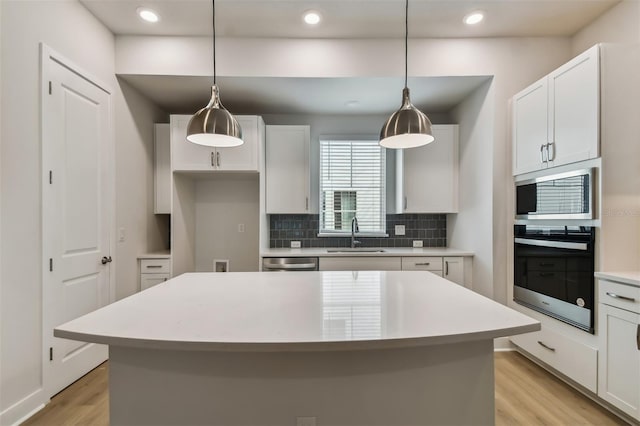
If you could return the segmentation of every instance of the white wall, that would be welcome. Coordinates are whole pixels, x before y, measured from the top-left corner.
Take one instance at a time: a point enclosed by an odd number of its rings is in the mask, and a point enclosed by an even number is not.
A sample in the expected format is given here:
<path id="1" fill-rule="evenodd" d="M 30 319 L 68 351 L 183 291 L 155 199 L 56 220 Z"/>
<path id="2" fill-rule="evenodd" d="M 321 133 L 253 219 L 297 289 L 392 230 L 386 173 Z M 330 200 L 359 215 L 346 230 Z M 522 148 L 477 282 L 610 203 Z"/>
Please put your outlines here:
<path id="1" fill-rule="evenodd" d="M 235 272 L 258 271 L 259 245 L 259 174 L 246 175 L 242 174 L 228 174 L 209 180 L 196 180 L 195 185 L 195 227 L 197 231 L 195 235 L 195 270 L 199 272 L 209 272 L 213 270 L 213 259 L 229 259 L 229 270 Z M 238 228 L 240 224 L 244 225 L 244 232 L 239 232 Z"/>
<path id="2" fill-rule="evenodd" d="M 579 31 L 572 39 L 572 52 L 574 56 L 584 51 L 590 47 L 600 42 L 621 43 L 636 43 L 640 42 L 640 1 L 636 0 L 624 0 L 608 11 L 593 22 L 588 26 Z"/>
<path id="3" fill-rule="evenodd" d="M 473 261 L 473 290 L 489 297 L 493 297 L 493 233 L 487 217 L 493 210 L 493 153 L 490 147 L 495 133 L 492 125 L 495 108 L 495 95 L 492 81 L 488 81 L 451 112 L 455 122 L 459 123 L 459 213 L 447 215 L 448 246 L 469 250 L 475 253 Z"/>
<path id="4" fill-rule="evenodd" d="M 168 225 L 168 215 L 158 216 L 152 214 L 154 207 L 154 131 L 153 122 L 168 122 L 168 116 L 123 80 L 118 79 L 118 93 L 115 98 L 116 176 L 116 221 L 118 230 L 123 227 L 125 234 L 125 241 L 116 241 L 116 298 L 120 299 L 138 291 L 138 267 L 137 256 L 149 251 L 168 249 L 167 233 Z"/>
<path id="5" fill-rule="evenodd" d="M 0 256 L 3 266 L 0 274 L 0 424 L 12 424 L 48 400 L 49 396 L 43 393 L 42 368 L 44 353 L 42 342 L 41 223 L 41 176 L 39 74 L 39 43 L 43 42 L 111 87 L 118 112 L 114 117 L 117 137 L 115 142 L 122 156 L 126 156 L 127 147 L 151 146 L 146 134 L 119 127 L 130 113 L 119 111 L 131 97 L 125 100 L 114 75 L 114 36 L 77 1 L 2 1 L 0 3 L 0 35 L 2 62 L 1 98 L 0 175 L 2 204 L 0 214 Z M 117 206 L 119 218 L 127 215 L 121 212 L 146 211 L 148 207 L 145 199 L 128 201 Z M 131 108 L 131 114 L 143 112 L 149 116 L 156 114 L 143 101 Z M 130 170 L 131 163 L 115 169 L 137 179 L 137 172 Z M 149 172 L 150 163 L 145 160 L 135 164 L 135 168 Z M 135 188 L 146 183 L 133 180 L 127 182 L 127 188 Z M 133 149 L 132 158 L 141 158 Z M 141 227 L 148 229 L 147 223 L 141 222 Z"/>

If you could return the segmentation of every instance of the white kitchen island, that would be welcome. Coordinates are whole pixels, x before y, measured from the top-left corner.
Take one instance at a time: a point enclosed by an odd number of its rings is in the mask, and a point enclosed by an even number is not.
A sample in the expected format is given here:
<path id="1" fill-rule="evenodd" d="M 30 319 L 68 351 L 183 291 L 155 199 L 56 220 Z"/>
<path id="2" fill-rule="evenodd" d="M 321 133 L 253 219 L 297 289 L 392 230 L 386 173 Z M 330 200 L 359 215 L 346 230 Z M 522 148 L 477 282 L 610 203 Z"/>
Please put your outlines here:
<path id="1" fill-rule="evenodd" d="M 540 330 L 538 321 L 428 272 L 343 271 L 339 272 L 243 273 L 191 273 L 180 276 L 56 328 L 54 334 L 59 337 L 109 345 L 110 420 L 113 425 L 352 425 L 494 424 L 494 385 L 493 338 Z"/>

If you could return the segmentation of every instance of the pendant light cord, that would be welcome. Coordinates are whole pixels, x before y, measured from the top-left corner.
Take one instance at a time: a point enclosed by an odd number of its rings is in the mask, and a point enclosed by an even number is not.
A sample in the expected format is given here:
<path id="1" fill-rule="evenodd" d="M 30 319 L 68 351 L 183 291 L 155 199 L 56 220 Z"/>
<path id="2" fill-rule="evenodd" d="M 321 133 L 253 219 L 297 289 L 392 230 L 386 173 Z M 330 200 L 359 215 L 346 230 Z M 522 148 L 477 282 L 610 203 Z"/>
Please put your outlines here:
<path id="1" fill-rule="evenodd" d="M 213 80 L 215 86 L 216 84 L 216 38 L 215 17 L 215 0 L 212 0 L 212 11 L 213 9 L 212 17 L 213 39 Z"/>
<path id="2" fill-rule="evenodd" d="M 405 88 L 407 88 L 408 64 L 408 0 L 405 0 Z"/>

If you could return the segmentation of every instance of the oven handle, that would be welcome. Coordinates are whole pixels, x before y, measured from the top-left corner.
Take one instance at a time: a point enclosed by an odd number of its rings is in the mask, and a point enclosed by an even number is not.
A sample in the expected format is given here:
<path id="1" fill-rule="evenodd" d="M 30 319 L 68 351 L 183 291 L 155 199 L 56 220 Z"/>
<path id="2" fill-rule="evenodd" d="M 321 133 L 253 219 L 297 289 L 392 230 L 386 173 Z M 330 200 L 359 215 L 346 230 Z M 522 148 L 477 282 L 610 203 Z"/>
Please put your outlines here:
<path id="1" fill-rule="evenodd" d="M 560 248 L 587 251 L 588 249 L 587 243 L 582 243 L 568 242 L 547 240 L 543 240 L 520 238 L 515 238 L 513 242 L 520 244 L 535 246 L 545 247 Z"/>

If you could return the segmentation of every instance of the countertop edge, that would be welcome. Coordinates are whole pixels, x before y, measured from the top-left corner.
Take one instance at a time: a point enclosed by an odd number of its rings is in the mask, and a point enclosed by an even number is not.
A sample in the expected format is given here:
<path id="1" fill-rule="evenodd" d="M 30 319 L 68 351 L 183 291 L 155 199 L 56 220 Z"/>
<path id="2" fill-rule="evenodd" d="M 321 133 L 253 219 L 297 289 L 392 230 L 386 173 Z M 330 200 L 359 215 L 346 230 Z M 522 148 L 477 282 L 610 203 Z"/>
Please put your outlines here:
<path id="1" fill-rule="evenodd" d="M 54 329 L 54 336 L 57 337 L 94 343 L 133 348 L 187 351 L 239 352 L 330 352 L 368 350 L 379 350 L 399 348 L 409 348 L 447 344 L 460 344 L 509 336 L 537 331 L 541 330 L 541 324 L 535 320 L 529 324 L 476 332 L 420 337 L 391 339 L 319 342 L 213 342 L 191 341 L 158 340 L 107 336 L 68 331 L 58 328 Z"/>
<path id="2" fill-rule="evenodd" d="M 595 272 L 595 277 L 601 279 L 612 281 L 636 287 L 640 287 L 640 272 Z"/>

